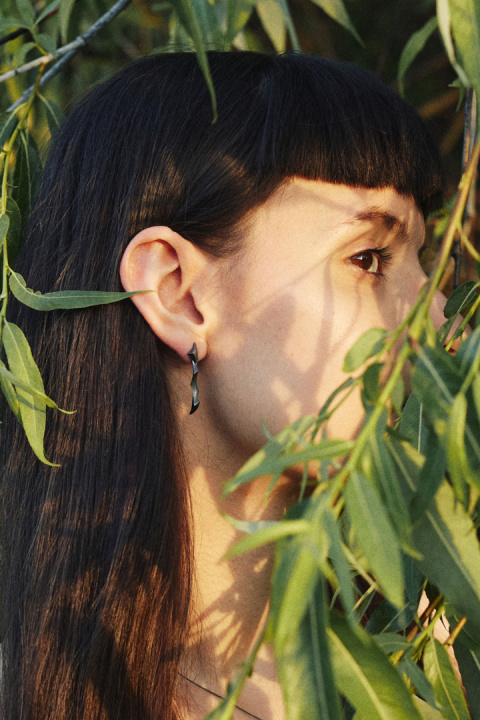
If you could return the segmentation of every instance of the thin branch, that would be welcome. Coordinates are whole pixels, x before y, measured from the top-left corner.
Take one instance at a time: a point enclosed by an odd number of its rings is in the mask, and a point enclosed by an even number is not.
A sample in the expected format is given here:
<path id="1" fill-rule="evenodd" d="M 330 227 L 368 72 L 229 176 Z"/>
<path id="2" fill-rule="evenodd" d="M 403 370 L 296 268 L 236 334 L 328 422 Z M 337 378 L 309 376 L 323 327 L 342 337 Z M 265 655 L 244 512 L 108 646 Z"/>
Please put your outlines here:
<path id="1" fill-rule="evenodd" d="M 48 54 L 26 64 L 15 70 L 9 71 L 0 77 L 0 83 L 34 67 L 47 64 L 56 58 L 60 57 L 60 59 L 43 77 L 41 83 L 42 86 L 58 73 L 69 60 L 96 35 L 110 22 L 126 8 L 133 0 L 119 0 L 84 33 L 68 44 L 58 49 L 55 55 Z M 33 89 L 31 85 L 22 95 L 17 101 L 8 108 L 7 112 L 11 112 L 19 107 L 29 96 Z"/>
<path id="2" fill-rule="evenodd" d="M 0 38 L 0 45 L 8 43 L 21 36 L 25 34 L 31 34 L 29 29 L 23 27 L 11 32 L 4 36 Z"/>

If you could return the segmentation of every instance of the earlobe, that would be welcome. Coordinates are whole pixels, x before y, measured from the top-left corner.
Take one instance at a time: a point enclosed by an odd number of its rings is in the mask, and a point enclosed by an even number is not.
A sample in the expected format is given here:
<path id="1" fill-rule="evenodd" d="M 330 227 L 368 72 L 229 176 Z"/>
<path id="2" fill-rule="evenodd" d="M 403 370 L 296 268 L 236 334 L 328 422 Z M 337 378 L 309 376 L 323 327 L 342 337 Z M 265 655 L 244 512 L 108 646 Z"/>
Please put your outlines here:
<path id="1" fill-rule="evenodd" d="M 205 357 L 207 350 L 206 330 L 208 322 L 204 316 L 199 299 L 201 295 L 202 278 L 209 262 L 205 254 L 189 241 L 165 226 L 153 226 L 143 230 L 131 240 L 124 253 L 120 267 L 121 282 L 126 291 L 142 290 L 148 291 L 132 297 L 133 302 L 153 331 L 163 342 L 176 351 L 185 362 L 189 362 L 188 353 L 195 341 L 199 359 Z"/>

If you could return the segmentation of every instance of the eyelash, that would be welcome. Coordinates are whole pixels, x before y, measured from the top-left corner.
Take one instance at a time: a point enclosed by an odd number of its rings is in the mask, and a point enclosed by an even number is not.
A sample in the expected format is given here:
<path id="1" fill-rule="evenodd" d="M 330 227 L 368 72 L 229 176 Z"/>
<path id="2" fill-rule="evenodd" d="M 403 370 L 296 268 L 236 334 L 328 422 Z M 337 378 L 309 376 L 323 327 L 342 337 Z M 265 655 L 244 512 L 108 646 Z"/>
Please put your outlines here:
<path id="1" fill-rule="evenodd" d="M 379 259 L 381 269 L 376 271 L 367 270 L 359 266 L 358 267 L 368 274 L 378 278 L 385 279 L 385 275 L 382 270 L 390 263 L 393 257 L 389 250 L 389 246 L 382 248 L 368 248 L 355 255 L 350 258 L 351 263 L 355 259 L 370 254 Z"/>

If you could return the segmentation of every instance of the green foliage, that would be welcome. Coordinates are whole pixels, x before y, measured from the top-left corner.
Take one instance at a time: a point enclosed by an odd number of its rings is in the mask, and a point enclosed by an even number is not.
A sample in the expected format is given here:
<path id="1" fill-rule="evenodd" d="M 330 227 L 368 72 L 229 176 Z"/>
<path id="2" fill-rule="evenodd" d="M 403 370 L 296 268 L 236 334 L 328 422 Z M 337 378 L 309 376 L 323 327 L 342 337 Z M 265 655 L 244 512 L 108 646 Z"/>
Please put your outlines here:
<path id="1" fill-rule="evenodd" d="M 302 418 L 271 439 L 224 486 L 228 495 L 260 475 L 271 476 L 270 491 L 287 467 L 303 468 L 299 501 L 279 522 L 230 522 L 246 535 L 230 556 L 276 543 L 271 603 L 266 638 L 273 644 L 288 720 L 345 719 L 345 699 L 357 720 L 467 719 L 471 716 L 446 650 L 433 636 L 435 626 L 445 614 L 474 720 L 480 719 L 480 545 L 478 539 L 480 492 L 480 327 L 474 328 L 480 283 L 473 275 L 451 294 L 445 309 L 446 324 L 435 335 L 428 317 L 428 306 L 445 270 L 455 236 L 467 236 L 461 225 L 480 150 L 478 144 L 462 180 L 450 221 L 437 221 L 446 231 L 429 284 L 400 328 L 390 333 L 375 327 L 358 340 L 345 359 L 344 372 L 354 374 L 334 391 L 316 417 Z M 302 49 L 298 5 L 294 0 L 173 0 L 161 3 L 109 3 L 57 0 L 52 3 L 9 0 L 0 9 L 0 32 L 17 35 L 2 47 L 0 145 L 2 292 L 0 298 L 0 334 L 4 361 L 0 361 L 0 387 L 13 414 L 1 422 L 20 422 L 37 458 L 46 463 L 43 441 L 49 409 L 60 410 L 48 396 L 22 329 L 6 320 L 9 296 L 37 311 L 71 310 L 127 299 L 128 293 L 34 292 L 13 268 L 41 166 L 40 139 L 54 133 L 61 120 L 57 72 L 61 56 L 79 51 L 86 41 L 119 53 L 120 41 L 133 55 L 185 46 L 195 51 L 212 96 L 212 121 L 215 117 L 215 91 L 208 69 L 206 48 Z M 476 0 L 436 0 L 436 14 L 420 19 L 399 60 L 398 78 L 401 89 L 427 47 L 440 37 L 461 85 L 480 91 L 480 6 Z M 367 27 L 356 30 L 355 7 L 339 0 L 305 0 L 302 6 L 325 22 L 337 21 L 358 53 Z M 355 441 L 329 439 L 326 431 L 332 415 L 353 391 L 361 391 L 366 418 Z M 209 720 L 229 719 L 261 645 L 262 634 L 218 708 L 210 713 Z M 85 56 L 79 73 L 72 72 L 67 96 L 80 94 L 97 76 L 97 67 Z M 471 322 L 473 330 L 454 356 L 443 349 L 459 312 L 465 316 L 449 343 Z M 432 602 L 422 616 L 418 615 L 419 598 L 426 592 Z M 478 250 L 466 243 L 473 262 L 480 267 Z M 412 391 L 406 403 L 404 377 L 410 375 Z M 50 79 L 45 91 L 40 88 L 45 76 Z"/>

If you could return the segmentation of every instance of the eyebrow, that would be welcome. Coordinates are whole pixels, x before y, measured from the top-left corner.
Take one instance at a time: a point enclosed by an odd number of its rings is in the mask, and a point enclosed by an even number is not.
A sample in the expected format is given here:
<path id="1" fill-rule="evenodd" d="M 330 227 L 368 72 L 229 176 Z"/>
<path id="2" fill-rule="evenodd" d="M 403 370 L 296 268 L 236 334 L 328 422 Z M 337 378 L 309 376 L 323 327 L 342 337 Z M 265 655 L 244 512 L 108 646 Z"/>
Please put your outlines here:
<path id="1" fill-rule="evenodd" d="M 389 231 L 395 231 L 401 241 L 407 241 L 409 236 L 407 223 L 401 220 L 396 216 L 377 207 L 373 206 L 357 213 L 349 220 L 345 224 L 353 224 L 357 222 L 371 222 L 382 225 Z"/>

